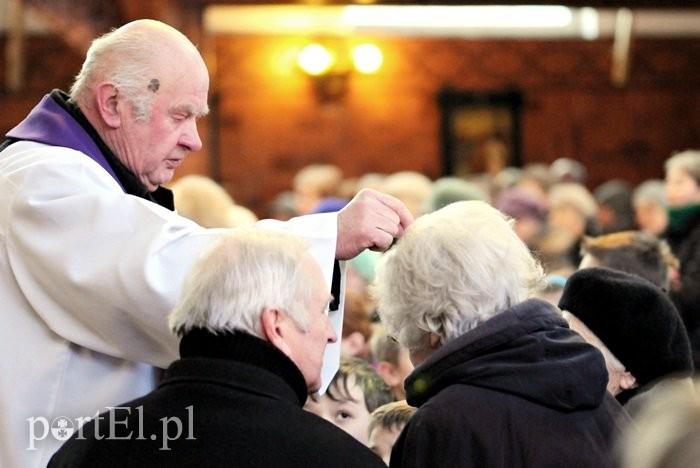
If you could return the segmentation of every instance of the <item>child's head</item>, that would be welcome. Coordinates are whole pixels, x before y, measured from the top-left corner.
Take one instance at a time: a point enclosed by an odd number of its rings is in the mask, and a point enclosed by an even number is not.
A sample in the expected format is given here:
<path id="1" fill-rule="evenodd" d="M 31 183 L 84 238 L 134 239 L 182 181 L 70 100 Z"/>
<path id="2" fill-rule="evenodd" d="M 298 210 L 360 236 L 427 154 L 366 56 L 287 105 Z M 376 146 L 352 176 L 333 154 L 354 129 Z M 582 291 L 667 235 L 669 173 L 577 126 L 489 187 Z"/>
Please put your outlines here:
<path id="1" fill-rule="evenodd" d="M 639 231 L 624 231 L 595 237 L 587 237 L 583 240 L 581 252 L 583 258 L 579 268 L 596 267 L 605 267 L 637 275 L 648 280 L 660 288 L 668 290 L 673 275 L 679 268 L 679 261 L 672 253 L 667 243 L 653 235 Z"/>
<path id="2" fill-rule="evenodd" d="M 413 366 L 409 358 L 408 350 L 393 339 L 389 337 L 383 327 L 377 327 L 370 341 L 370 348 L 377 372 L 384 381 L 391 389 L 396 399 L 401 399 L 405 398 L 405 392 L 403 386 L 404 379 L 413 371 Z"/>
<path id="3" fill-rule="evenodd" d="M 401 400 L 383 405 L 372 412 L 368 431 L 369 437 L 368 447 L 384 460 L 385 464 L 389 464 L 392 449 L 398 437 L 403 429 L 415 412 L 416 409 L 408 405 L 405 400 Z"/>
<path id="4" fill-rule="evenodd" d="M 383 404 L 393 401 L 391 391 L 366 361 L 356 358 L 343 358 L 338 372 L 331 383 L 326 393 L 322 396 L 312 395 L 307 401 L 305 409 L 331 422 L 351 435 L 364 444 L 368 444 L 368 429 L 371 412 Z"/>

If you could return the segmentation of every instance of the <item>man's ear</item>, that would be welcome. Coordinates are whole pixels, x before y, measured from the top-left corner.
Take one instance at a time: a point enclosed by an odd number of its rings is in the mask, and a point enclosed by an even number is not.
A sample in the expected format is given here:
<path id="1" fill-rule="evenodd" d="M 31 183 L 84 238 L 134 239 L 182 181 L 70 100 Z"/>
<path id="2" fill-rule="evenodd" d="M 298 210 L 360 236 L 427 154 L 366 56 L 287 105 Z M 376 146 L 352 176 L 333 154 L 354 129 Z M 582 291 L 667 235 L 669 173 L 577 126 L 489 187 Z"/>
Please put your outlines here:
<path id="1" fill-rule="evenodd" d="M 271 343 L 281 351 L 288 356 L 290 356 L 291 351 L 285 339 L 285 328 L 287 325 L 288 317 L 283 313 L 276 309 L 264 309 L 260 319 L 263 333 L 267 341 Z"/>
<path id="2" fill-rule="evenodd" d="M 111 83 L 101 83 L 95 91 L 95 102 L 98 113 L 106 125 L 112 129 L 120 128 L 121 124 L 121 116 L 119 112 L 119 104 L 120 102 L 118 89 Z"/>
<path id="3" fill-rule="evenodd" d="M 624 390 L 632 389 L 638 387 L 638 382 L 637 384 L 636 379 L 628 370 L 622 373 L 620 380 L 620 388 Z"/>

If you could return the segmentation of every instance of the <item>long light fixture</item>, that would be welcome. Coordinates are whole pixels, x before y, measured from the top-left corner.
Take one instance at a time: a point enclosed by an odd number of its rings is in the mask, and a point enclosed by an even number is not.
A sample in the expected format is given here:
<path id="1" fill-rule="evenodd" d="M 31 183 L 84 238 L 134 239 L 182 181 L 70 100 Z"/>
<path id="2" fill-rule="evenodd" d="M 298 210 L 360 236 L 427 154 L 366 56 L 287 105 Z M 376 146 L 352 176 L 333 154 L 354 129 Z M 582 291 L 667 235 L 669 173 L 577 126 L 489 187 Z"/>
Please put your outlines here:
<path id="1" fill-rule="evenodd" d="M 289 34 L 337 34 L 341 35 L 360 34 L 462 36 L 496 37 L 537 36 L 580 36 L 580 10 L 561 6 L 446 6 L 424 5 L 360 5 L 338 6 L 274 5 L 248 6 L 226 5 L 212 5 L 205 10 L 204 24 L 208 32 L 216 33 Z M 587 10 L 589 20 L 591 10 Z"/>
<path id="2" fill-rule="evenodd" d="M 385 28 L 433 28 L 437 26 L 447 29 L 480 28 L 561 28 L 569 26 L 573 19 L 572 10 L 563 6 L 397 6 L 378 5 L 374 6 L 348 6 L 342 9 L 341 23 L 362 28 L 380 27 Z"/>
<path id="3" fill-rule="evenodd" d="M 301 34 L 322 35 L 379 34 L 384 35 L 477 38 L 573 38 L 594 39 L 614 36 L 617 9 L 569 8 L 562 6 L 445 6 L 423 5 L 361 5 L 339 6 L 287 5 L 211 5 L 204 10 L 204 25 L 207 32 L 217 34 L 234 34 L 297 35 Z M 691 9 L 680 10 L 656 9 L 635 9 L 634 37 L 700 37 L 700 11 Z M 0 8 L 0 31 L 2 28 L 2 12 Z"/>

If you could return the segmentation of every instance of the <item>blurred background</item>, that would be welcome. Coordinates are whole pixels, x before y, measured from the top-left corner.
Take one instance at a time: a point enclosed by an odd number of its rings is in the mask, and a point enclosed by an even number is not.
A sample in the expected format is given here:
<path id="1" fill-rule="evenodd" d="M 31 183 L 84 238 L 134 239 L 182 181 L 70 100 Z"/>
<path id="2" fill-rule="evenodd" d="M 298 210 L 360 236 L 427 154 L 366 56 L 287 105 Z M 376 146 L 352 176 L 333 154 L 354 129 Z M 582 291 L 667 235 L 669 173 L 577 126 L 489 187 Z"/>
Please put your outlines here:
<path id="1" fill-rule="evenodd" d="M 68 89 L 92 38 L 138 17 L 162 20 L 185 32 L 201 50 L 211 71 L 210 114 L 200 125 L 205 148 L 188 159 L 177 175 L 202 174 L 217 180 L 239 203 L 266 217 L 270 202 L 281 192 L 291 189 L 295 173 L 309 164 L 333 164 L 347 177 L 412 170 L 434 179 L 447 175 L 498 174 L 505 168 L 569 158 L 581 162 L 589 173 L 584 183 L 591 189 L 612 178 L 623 178 L 631 184 L 663 176 L 663 163 L 674 151 L 700 147 L 700 10 L 696 3 L 677 0 L 579 1 L 533 6 L 524 2 L 474 3 L 391 2 L 382 3 L 219 1 L 197 0 L 0 0 L 0 130 L 3 134 L 19 122 L 43 94 L 54 88 Z"/>

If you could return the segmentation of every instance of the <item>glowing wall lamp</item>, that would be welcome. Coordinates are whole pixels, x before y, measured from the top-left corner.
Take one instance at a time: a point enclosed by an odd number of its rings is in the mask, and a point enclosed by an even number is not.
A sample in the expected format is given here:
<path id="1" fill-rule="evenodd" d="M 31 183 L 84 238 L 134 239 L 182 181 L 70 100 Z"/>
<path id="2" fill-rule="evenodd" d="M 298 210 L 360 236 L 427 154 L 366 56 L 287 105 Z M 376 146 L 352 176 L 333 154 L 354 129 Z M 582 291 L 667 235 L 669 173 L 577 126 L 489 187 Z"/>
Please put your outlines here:
<path id="1" fill-rule="evenodd" d="M 320 102 L 330 102 L 338 100 L 346 93 L 349 76 L 353 70 L 363 74 L 370 74 L 375 73 L 380 69 L 383 62 L 383 55 L 380 49 L 374 44 L 365 43 L 354 46 L 349 54 L 346 45 L 339 42 L 332 45 L 328 41 L 328 45 L 318 42 L 314 42 L 303 48 L 297 57 L 297 64 L 301 70 L 311 78 L 316 95 Z"/>
<path id="2" fill-rule="evenodd" d="M 303 48 L 298 57 L 297 63 L 303 71 L 309 75 L 314 76 L 320 76 L 328 73 L 335 64 L 336 58 L 332 52 L 326 47 L 317 43 L 312 43 Z"/>
<path id="3" fill-rule="evenodd" d="M 371 74 L 377 72 L 383 63 L 383 55 L 380 49 L 376 45 L 367 43 L 365 44 L 361 44 L 353 48 L 352 54 L 353 58 L 353 63 L 356 70 L 364 74 Z"/>

